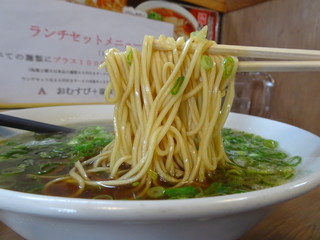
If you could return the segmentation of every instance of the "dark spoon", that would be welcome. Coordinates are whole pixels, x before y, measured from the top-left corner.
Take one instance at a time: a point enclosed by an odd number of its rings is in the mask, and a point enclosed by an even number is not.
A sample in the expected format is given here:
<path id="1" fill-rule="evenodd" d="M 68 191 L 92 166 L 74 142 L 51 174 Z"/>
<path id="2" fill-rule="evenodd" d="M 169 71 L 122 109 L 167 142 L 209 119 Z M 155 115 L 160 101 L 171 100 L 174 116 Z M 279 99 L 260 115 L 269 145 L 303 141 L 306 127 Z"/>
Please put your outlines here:
<path id="1" fill-rule="evenodd" d="M 13 128 L 31 131 L 39 133 L 50 133 L 63 132 L 67 133 L 75 131 L 74 130 L 74 129 L 66 127 L 59 126 L 45 123 L 26 119 L 17 117 L 15 117 L 3 114 L 0 114 L 0 126 L 10 127 Z"/>

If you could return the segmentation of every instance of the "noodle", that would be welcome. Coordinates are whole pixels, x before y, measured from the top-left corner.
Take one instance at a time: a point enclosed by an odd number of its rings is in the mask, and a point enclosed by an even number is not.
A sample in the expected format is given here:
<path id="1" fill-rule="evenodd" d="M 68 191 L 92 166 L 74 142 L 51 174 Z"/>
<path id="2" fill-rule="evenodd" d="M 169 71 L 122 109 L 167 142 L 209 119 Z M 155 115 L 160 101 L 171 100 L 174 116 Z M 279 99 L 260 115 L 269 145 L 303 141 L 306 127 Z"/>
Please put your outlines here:
<path id="1" fill-rule="evenodd" d="M 104 65 L 111 79 L 105 90 L 105 99 L 110 104 L 115 104 L 114 113 L 114 126 L 115 138 L 112 143 L 105 147 L 101 154 L 83 162 L 76 163 L 69 176 L 79 184 L 79 188 L 83 190 L 85 185 L 104 186 L 136 185 L 143 190 L 142 194 L 153 185 L 157 185 L 157 181 L 162 181 L 171 186 L 176 187 L 195 182 L 203 182 L 219 167 L 223 167 L 228 160 L 222 144 L 221 130 L 229 113 L 234 96 L 234 80 L 237 67 L 237 58 L 217 55 L 207 55 L 206 50 L 215 43 L 204 38 L 206 27 L 186 41 L 182 37 L 177 40 L 160 36 L 158 40 L 165 50 L 158 50 L 153 48 L 154 36 L 145 36 L 141 52 L 129 45 L 124 53 L 114 49 L 106 51 Z M 104 171 L 108 177 L 103 180 L 92 179 L 88 173 Z M 191 45 L 196 45 L 195 51 L 191 51 Z M 208 64 L 203 65 L 202 60 L 206 60 Z"/>

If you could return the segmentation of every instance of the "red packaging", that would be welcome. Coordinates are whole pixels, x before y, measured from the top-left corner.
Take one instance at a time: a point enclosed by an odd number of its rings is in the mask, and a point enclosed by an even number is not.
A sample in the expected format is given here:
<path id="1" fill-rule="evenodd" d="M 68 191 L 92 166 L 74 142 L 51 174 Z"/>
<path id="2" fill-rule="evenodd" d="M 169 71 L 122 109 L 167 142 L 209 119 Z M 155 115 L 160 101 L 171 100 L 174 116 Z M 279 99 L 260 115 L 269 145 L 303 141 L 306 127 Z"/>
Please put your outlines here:
<path id="1" fill-rule="evenodd" d="M 211 40 L 218 41 L 218 37 L 220 20 L 219 13 L 215 11 L 203 8 L 193 7 L 195 6 L 181 5 L 185 8 L 195 17 L 199 25 L 198 24 L 198 29 L 200 29 L 205 26 L 207 25 L 208 27 L 208 31 L 207 38 Z"/>

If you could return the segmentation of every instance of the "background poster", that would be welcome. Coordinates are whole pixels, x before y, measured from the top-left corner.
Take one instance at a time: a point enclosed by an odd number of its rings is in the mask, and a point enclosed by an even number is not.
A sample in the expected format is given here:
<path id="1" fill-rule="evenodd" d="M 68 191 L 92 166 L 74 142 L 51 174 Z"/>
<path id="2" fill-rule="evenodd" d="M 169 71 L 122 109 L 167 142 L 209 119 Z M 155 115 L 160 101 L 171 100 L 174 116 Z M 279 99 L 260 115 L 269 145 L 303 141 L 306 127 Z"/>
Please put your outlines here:
<path id="1" fill-rule="evenodd" d="M 97 68 L 104 59 L 104 51 L 109 48 L 116 48 L 124 51 L 126 44 L 140 48 L 144 35 L 149 34 L 157 37 L 161 34 L 168 36 L 173 36 L 173 25 L 166 23 L 120 13 L 108 11 L 62 1 L 36 0 L 18 0 L 12 1 L 0 0 L 0 28 L 1 32 L 0 51 L 0 108 L 19 107 L 89 103 L 104 103 L 103 91 L 108 80 L 106 72 Z"/>

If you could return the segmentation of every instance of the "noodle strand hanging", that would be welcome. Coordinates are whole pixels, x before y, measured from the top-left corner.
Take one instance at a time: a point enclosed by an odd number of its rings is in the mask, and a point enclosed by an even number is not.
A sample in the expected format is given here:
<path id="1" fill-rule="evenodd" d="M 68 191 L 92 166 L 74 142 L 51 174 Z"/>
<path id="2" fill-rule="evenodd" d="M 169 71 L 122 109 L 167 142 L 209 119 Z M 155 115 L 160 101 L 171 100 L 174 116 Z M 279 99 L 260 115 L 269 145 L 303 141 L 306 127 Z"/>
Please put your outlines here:
<path id="1" fill-rule="evenodd" d="M 110 80 L 105 90 L 105 96 L 107 103 L 115 105 L 114 116 L 114 126 L 115 138 L 112 143 L 105 147 L 100 155 L 81 163 L 76 163 L 70 174 L 70 181 L 77 182 L 81 190 L 87 185 L 113 186 L 130 185 L 143 189 L 142 195 L 152 186 L 157 186 L 161 181 L 170 186 L 175 187 L 197 182 L 202 182 L 212 175 L 217 168 L 223 167 L 228 160 L 224 151 L 221 134 L 221 130 L 229 113 L 234 96 L 234 80 L 238 62 L 237 58 L 229 56 L 210 55 L 205 51 L 216 42 L 205 39 L 206 28 L 204 28 L 186 41 L 182 37 L 177 40 L 163 36 L 158 37 L 158 41 L 166 50 L 153 49 L 154 37 L 150 36 L 145 36 L 141 52 L 129 45 L 124 53 L 114 49 L 106 50 L 104 66 L 109 74 Z M 102 180 L 92 179 L 88 173 L 105 172 L 106 178 Z M 195 45 L 195 51 L 190 49 Z"/>

